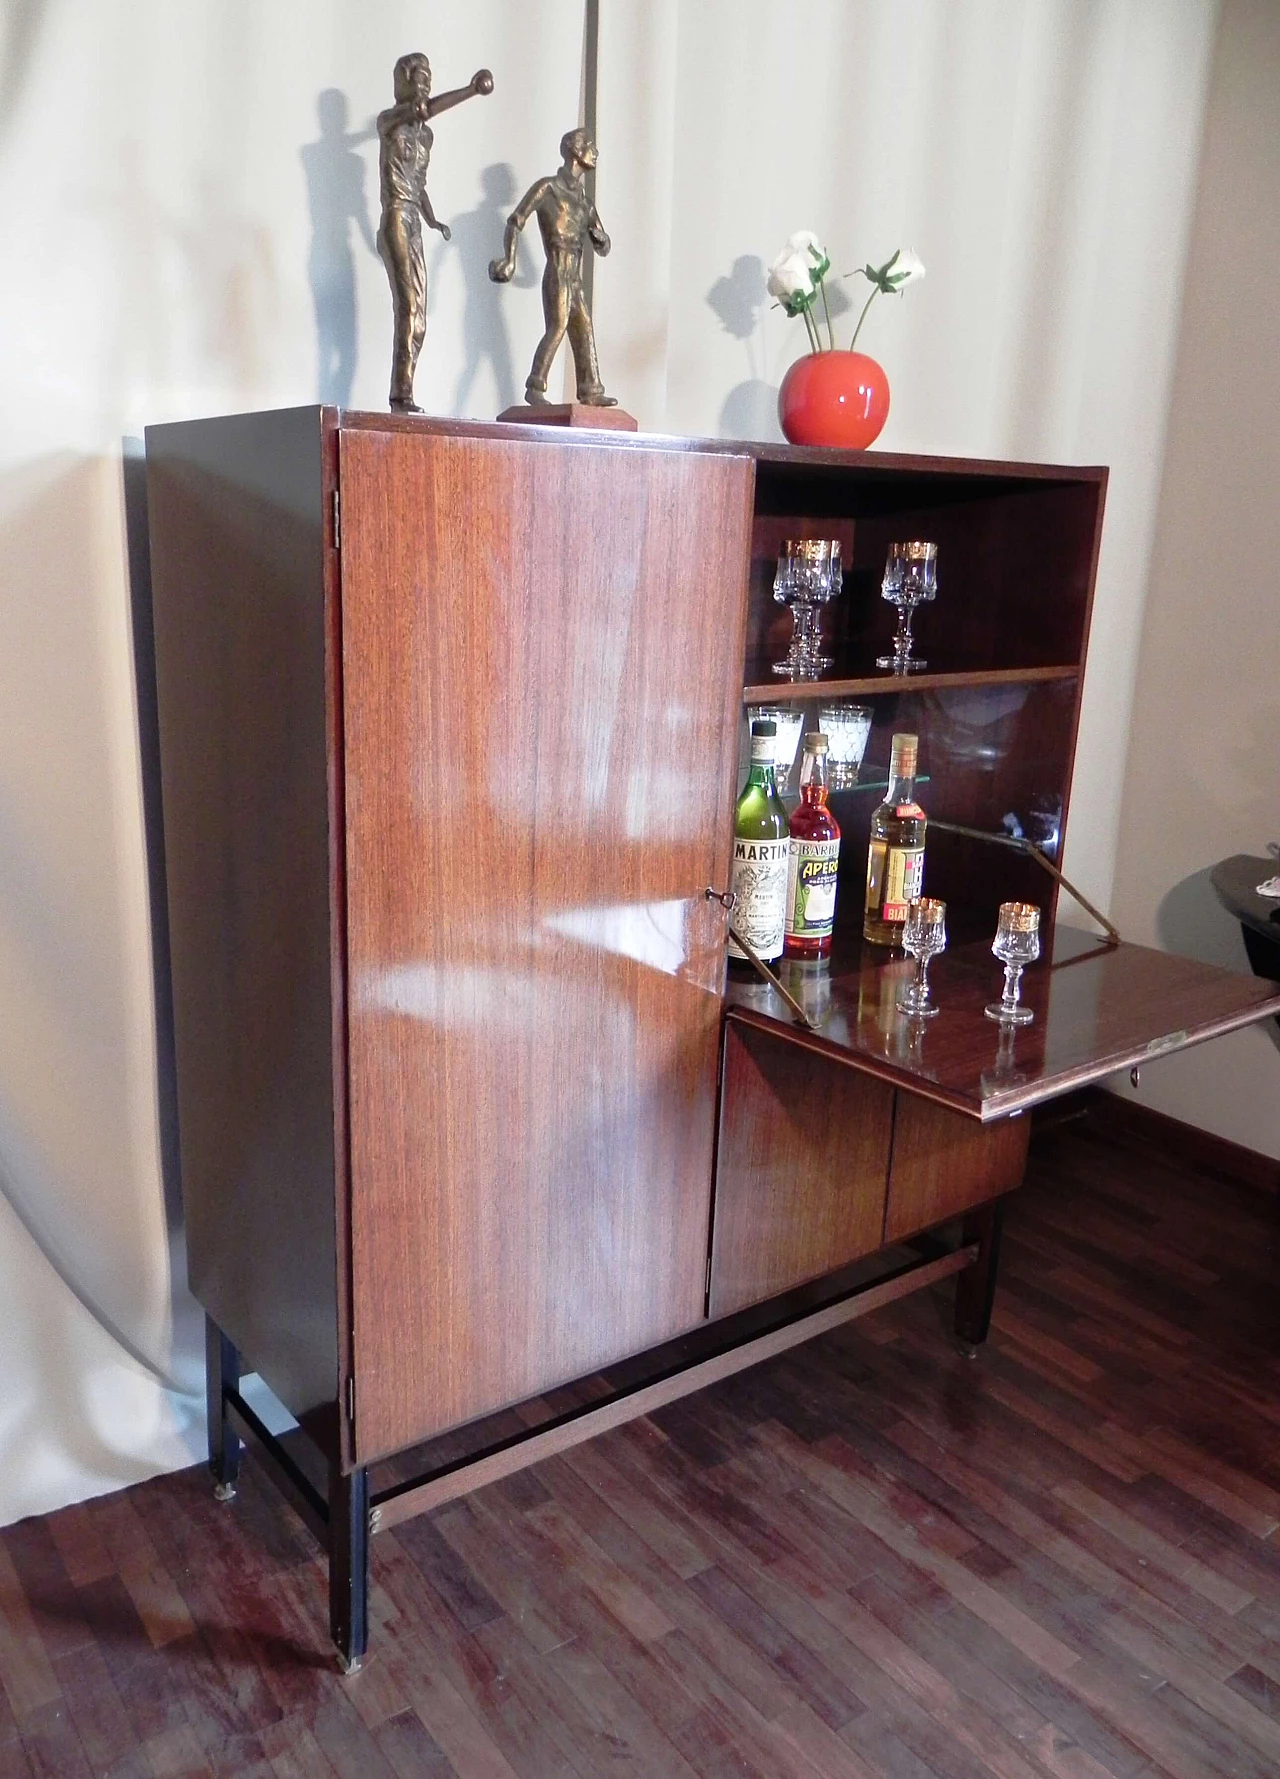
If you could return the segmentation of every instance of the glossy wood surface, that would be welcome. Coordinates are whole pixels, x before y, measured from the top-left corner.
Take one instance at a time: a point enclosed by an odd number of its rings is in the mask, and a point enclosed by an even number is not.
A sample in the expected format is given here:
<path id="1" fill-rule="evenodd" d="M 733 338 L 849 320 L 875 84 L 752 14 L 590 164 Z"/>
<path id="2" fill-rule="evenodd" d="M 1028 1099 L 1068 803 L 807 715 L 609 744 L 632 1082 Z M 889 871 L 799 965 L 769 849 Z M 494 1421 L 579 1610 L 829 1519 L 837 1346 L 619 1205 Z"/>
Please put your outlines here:
<path id="1" fill-rule="evenodd" d="M 795 1025 L 785 1004 L 767 984 L 732 981 L 726 991 L 730 1018 L 786 1034 L 793 1044 L 831 1057 L 984 1121 L 999 1118 L 1135 1064 L 1280 1012 L 1280 987 L 1182 957 L 1126 943 L 1113 948 L 1069 927 L 1059 926 L 1045 956 L 1023 974 L 1023 1001 L 1036 1012 L 1032 1025 L 1006 1030 L 983 1016 L 984 1005 L 999 998 L 1003 971 L 983 941 L 951 948 L 931 964 L 930 983 L 940 1014 L 929 1021 L 912 1021 L 895 1011 L 898 995 L 913 969 L 911 961 L 873 947 L 849 947 L 833 961 L 827 998 L 817 1031 Z"/>
<path id="2" fill-rule="evenodd" d="M 1039 462 L 869 451 L 832 450 L 756 441 L 640 432 L 610 434 L 607 443 L 627 449 L 708 455 L 749 456 L 765 489 L 756 506 L 765 511 L 801 510 L 801 490 L 809 479 L 852 513 L 866 500 L 881 508 L 892 502 L 910 505 L 924 498 L 941 499 L 977 493 L 1015 492 L 1029 484 L 1086 485 L 1105 491 L 1109 471 L 1103 466 L 1066 466 Z M 429 418 L 371 410 L 325 409 L 345 431 L 420 434 L 427 430 L 439 437 L 480 438 L 493 436 L 494 423 L 469 419 Z M 503 423 L 503 432 L 535 443 L 546 434 L 534 424 L 512 434 L 512 423 Z M 603 441 L 563 428 L 570 444 L 590 448 Z"/>
<path id="3" fill-rule="evenodd" d="M 781 680 L 744 686 L 744 703 L 824 701 L 834 699 L 854 699 L 869 696 L 900 696 L 905 692 L 917 693 L 950 688 L 1031 684 L 1040 681 L 1074 680 L 1079 672 L 1075 666 L 1047 665 L 1022 668 L 977 669 L 918 673 L 905 680 L 884 670 L 858 678 L 825 678 L 815 681 L 796 682 Z"/>
<path id="4" fill-rule="evenodd" d="M 1077 1124 L 1034 1146 L 1027 1187 L 1009 1202 L 992 1338 L 974 1362 L 941 1341 L 950 1290 L 916 1296 L 373 1541 L 374 1651 L 362 1674 L 342 1679 L 327 1653 L 323 1556 L 248 1457 L 236 1502 L 219 1507 L 196 1467 L 0 1530 L 0 1771 L 9 1779 L 159 1778 L 392 1779 L 498 1778 L 775 1779 L 1269 1779 L 1279 1764 L 1280 1465 L 1273 1429 L 1274 1306 L 1280 1287 L 1273 1202 L 1153 1155 L 1112 1148 Z"/>
<path id="5" fill-rule="evenodd" d="M 1029 1118 L 1005 1119 L 989 1127 L 909 1092 L 896 1094 L 892 1151 L 883 1235 L 886 1245 L 930 1228 L 1018 1187 L 1022 1180 L 1030 1132 Z"/>
<path id="6" fill-rule="evenodd" d="M 725 915 L 704 891 L 727 883 L 741 652 L 751 468 L 745 457 L 568 449 L 547 438 L 448 436 L 429 429 L 341 435 L 353 1287 L 357 1445 L 362 1462 L 665 1339 L 703 1316 Z"/>
<path id="7" fill-rule="evenodd" d="M 726 1028 L 713 1222 L 710 1315 L 720 1316 L 767 1299 L 842 1266 L 881 1247 L 892 1128 L 892 1089 L 868 1077 L 857 1077 L 770 1034 L 729 1024 Z"/>
<path id="8" fill-rule="evenodd" d="M 196 1295 L 291 1409 L 329 1442 L 338 1387 L 335 1221 L 335 1132 L 329 776 L 332 705 L 327 703 L 326 519 L 322 495 L 322 415 L 309 408 L 150 428 L 147 435 L 148 490 L 182 1175 L 190 1280 Z"/>

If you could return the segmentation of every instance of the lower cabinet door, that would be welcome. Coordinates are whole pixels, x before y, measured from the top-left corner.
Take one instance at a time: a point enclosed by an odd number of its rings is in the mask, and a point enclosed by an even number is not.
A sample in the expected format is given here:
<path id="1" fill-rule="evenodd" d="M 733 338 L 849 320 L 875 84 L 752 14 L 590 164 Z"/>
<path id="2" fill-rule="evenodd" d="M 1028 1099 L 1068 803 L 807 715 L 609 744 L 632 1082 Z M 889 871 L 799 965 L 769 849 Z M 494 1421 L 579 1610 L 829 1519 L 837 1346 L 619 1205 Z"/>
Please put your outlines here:
<path id="1" fill-rule="evenodd" d="M 1029 1141 L 1030 1117 L 1009 1118 L 988 1125 L 912 1094 L 899 1091 L 895 1117 L 884 1238 L 887 1244 L 920 1232 L 1013 1189 L 1021 1183 Z"/>
<path id="2" fill-rule="evenodd" d="M 713 1318 L 742 1309 L 842 1267 L 882 1246 L 893 1115 L 893 1090 L 885 1084 L 769 1034 L 730 1022 L 726 1027 L 723 1082 L 713 1224 L 710 1311 Z"/>

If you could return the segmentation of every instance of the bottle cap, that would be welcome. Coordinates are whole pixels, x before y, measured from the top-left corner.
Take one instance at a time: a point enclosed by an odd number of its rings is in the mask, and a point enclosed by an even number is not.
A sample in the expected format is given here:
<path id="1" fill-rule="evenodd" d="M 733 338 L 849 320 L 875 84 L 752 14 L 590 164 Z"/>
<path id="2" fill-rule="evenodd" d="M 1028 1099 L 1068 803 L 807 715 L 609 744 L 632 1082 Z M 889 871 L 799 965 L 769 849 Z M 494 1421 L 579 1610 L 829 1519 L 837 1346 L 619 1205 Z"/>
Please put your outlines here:
<path id="1" fill-rule="evenodd" d="M 821 733 L 805 734 L 803 745 L 805 753 L 826 753 L 829 749 L 828 737 Z"/>
<path id="2" fill-rule="evenodd" d="M 776 722 L 771 719 L 754 719 L 751 724 L 751 734 L 755 736 L 768 737 L 776 736 Z"/>
<path id="3" fill-rule="evenodd" d="M 918 736 L 910 733 L 898 733 L 893 735 L 892 741 L 891 770 L 898 776 L 914 776 L 918 757 Z"/>

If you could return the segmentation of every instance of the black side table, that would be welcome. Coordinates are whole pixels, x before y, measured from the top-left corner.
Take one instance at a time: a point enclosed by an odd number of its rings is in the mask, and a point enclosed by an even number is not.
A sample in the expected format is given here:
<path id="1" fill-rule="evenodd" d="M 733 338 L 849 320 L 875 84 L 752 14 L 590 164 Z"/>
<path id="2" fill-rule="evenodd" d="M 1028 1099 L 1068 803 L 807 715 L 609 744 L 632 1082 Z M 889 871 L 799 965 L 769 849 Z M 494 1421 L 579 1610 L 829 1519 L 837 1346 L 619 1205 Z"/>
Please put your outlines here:
<path id="1" fill-rule="evenodd" d="M 1274 858 L 1236 855 L 1213 866 L 1210 880 L 1222 905 L 1240 924 L 1247 955 L 1254 974 L 1280 983 L 1280 901 L 1258 896 L 1255 886 L 1280 871 L 1280 861 Z"/>

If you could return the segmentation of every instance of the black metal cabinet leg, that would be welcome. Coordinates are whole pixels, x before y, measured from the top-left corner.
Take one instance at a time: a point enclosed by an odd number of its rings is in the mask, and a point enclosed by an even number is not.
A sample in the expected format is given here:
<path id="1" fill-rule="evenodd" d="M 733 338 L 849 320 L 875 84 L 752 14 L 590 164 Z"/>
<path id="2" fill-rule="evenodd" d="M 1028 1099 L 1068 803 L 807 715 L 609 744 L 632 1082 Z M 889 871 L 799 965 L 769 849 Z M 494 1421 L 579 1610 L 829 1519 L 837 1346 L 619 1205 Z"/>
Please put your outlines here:
<path id="1" fill-rule="evenodd" d="M 240 1354 L 212 1319 L 206 1316 L 206 1359 L 207 1415 L 209 1462 L 214 1480 L 216 1497 L 226 1502 L 234 1498 L 243 1448 L 241 1440 L 227 1419 L 223 1394 L 224 1386 L 237 1387 L 241 1376 Z"/>
<path id="2" fill-rule="evenodd" d="M 972 1357 L 986 1339 L 989 1331 L 997 1279 L 1000 1246 L 1005 1202 L 1001 1199 L 969 1214 L 964 1221 L 962 1240 L 964 1244 L 979 1243 L 979 1253 L 976 1262 L 958 1275 L 957 1282 L 954 1326 L 957 1337 Z"/>
<path id="3" fill-rule="evenodd" d="M 330 1552 L 329 1566 L 330 1628 L 344 1673 L 358 1671 L 367 1648 L 369 1568 L 369 1494 L 367 1469 L 359 1468 L 344 1476 L 335 1466 L 330 1470 L 329 1511 Z"/>

